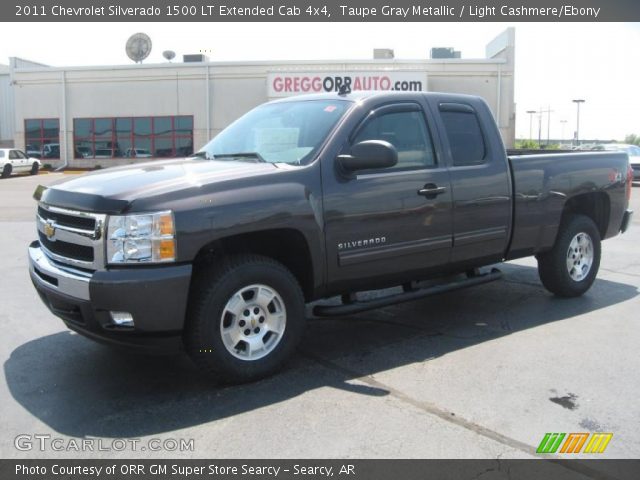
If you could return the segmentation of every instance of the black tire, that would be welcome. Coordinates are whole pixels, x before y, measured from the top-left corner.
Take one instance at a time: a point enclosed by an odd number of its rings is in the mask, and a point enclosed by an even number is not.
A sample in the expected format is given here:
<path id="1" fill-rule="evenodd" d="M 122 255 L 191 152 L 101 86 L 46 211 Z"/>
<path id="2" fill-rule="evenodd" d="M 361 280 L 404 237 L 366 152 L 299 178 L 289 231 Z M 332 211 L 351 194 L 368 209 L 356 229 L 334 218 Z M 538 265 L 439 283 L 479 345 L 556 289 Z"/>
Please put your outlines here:
<path id="1" fill-rule="evenodd" d="M 542 283 L 547 290 L 560 297 L 575 297 L 584 294 L 592 285 L 598 272 L 601 255 L 601 238 L 597 227 L 591 218 L 583 215 L 572 215 L 562 222 L 554 247 L 549 251 L 537 256 L 539 275 Z M 573 269 L 574 278 L 570 272 L 568 261 L 579 261 L 585 253 L 581 250 L 569 252 L 571 242 L 580 234 L 587 235 L 591 241 L 593 259 L 588 269 Z M 580 270 L 582 270 L 583 278 L 577 279 L 575 275 L 580 275 Z"/>
<path id="2" fill-rule="evenodd" d="M 4 166 L 1 174 L 1 178 L 6 178 L 10 176 L 12 171 L 12 166 L 9 164 L 5 164 L 5 166 Z"/>
<path id="3" fill-rule="evenodd" d="M 300 340 L 305 326 L 304 296 L 296 279 L 286 267 L 270 258 L 254 255 L 238 255 L 227 258 L 220 264 L 202 270 L 194 278 L 184 335 L 184 342 L 187 353 L 201 369 L 223 383 L 242 383 L 259 379 L 273 374 L 281 367 L 294 351 Z M 278 294 L 284 305 L 286 321 L 284 331 L 270 351 L 258 359 L 239 358 L 230 352 L 223 340 L 221 329 L 221 324 L 241 325 L 239 317 L 231 316 L 233 320 L 223 317 L 227 304 L 237 292 L 256 284 L 267 286 Z M 267 345 L 267 334 L 260 341 Z M 235 350 L 236 354 L 243 354 L 242 350 Z M 252 324 L 251 328 L 260 326 Z"/>
<path id="4" fill-rule="evenodd" d="M 39 164 L 36 162 L 34 162 L 30 171 L 30 175 L 37 175 L 39 170 Z"/>

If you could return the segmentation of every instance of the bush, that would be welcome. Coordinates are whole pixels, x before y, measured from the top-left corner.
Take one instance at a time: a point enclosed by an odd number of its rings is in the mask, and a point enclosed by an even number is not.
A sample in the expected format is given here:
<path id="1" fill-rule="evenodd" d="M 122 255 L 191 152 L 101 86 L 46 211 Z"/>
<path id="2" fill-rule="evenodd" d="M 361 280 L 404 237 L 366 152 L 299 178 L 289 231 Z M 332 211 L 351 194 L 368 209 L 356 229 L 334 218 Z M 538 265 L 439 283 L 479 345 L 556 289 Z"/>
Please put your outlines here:
<path id="1" fill-rule="evenodd" d="M 538 149 L 539 147 L 538 143 L 536 141 L 530 140 L 519 140 L 515 142 L 515 148 L 518 149 Z"/>
<path id="2" fill-rule="evenodd" d="M 42 169 L 45 170 L 52 170 L 53 168 L 52 164 L 48 163 L 46 163 L 42 165 Z"/>
<path id="3" fill-rule="evenodd" d="M 104 168 L 99 164 L 97 164 L 94 166 L 94 170 L 98 170 Z"/>

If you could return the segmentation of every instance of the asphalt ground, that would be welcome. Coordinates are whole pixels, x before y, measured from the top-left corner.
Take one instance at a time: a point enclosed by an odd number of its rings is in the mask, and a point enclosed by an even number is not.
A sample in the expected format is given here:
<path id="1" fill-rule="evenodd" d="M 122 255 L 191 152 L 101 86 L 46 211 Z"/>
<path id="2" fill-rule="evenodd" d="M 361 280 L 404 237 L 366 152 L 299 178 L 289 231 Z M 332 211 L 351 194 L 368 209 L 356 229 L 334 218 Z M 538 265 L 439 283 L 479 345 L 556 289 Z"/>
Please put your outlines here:
<path id="1" fill-rule="evenodd" d="M 479 458 L 530 458 L 546 432 L 613 432 L 613 437 L 601 458 L 638 458 L 640 454 L 640 380 L 639 329 L 640 233 L 638 214 L 627 234 L 604 242 L 601 270 L 592 290 L 579 299 L 557 299 L 544 290 L 538 279 L 535 260 L 526 259 L 502 265 L 504 279 L 485 285 L 343 318 L 310 320 L 305 338 L 291 362 L 281 374 L 253 384 L 220 388 L 203 378 L 186 356 L 144 356 L 112 349 L 72 333 L 42 305 L 30 282 L 27 265 L 27 245 L 35 238 L 34 201 L 30 198 L 37 184 L 49 184 L 64 177 L 62 173 L 8 178 L 0 181 L 0 324 L 2 328 L 0 351 L 4 374 L 0 387 L 0 458 Z M 640 187 L 632 194 L 632 208 L 640 212 Z M 93 451 L 73 448 L 84 441 L 93 445 Z M 16 448 L 16 437 L 32 440 Z M 44 435 L 44 449 L 34 435 Z"/>

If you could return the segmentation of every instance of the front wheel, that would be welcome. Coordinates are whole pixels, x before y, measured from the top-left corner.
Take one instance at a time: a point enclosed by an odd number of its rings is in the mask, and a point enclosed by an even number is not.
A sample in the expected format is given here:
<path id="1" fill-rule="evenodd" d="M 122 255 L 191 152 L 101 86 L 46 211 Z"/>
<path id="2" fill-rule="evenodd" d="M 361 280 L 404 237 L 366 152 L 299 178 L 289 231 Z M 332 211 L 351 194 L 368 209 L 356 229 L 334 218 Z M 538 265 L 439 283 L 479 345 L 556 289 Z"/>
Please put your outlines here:
<path id="1" fill-rule="evenodd" d="M 270 375 L 280 368 L 293 352 L 301 337 L 305 325 L 304 298 L 297 280 L 285 266 L 269 258 L 251 255 L 229 257 L 220 264 L 202 272 L 195 278 L 184 337 L 186 350 L 196 364 L 217 379 L 229 383 L 240 383 L 254 380 Z"/>
<path id="2" fill-rule="evenodd" d="M 36 162 L 34 162 L 30 170 L 30 175 L 37 175 L 39 170 L 39 164 Z"/>
<path id="3" fill-rule="evenodd" d="M 538 269 L 540 278 L 546 289 L 558 296 L 565 297 L 573 297 L 582 295 L 590 288 L 594 281 L 599 268 L 601 253 L 601 241 L 599 231 L 591 218 L 583 215 L 574 215 L 565 220 L 561 226 L 554 247 L 548 252 L 538 255 Z"/>

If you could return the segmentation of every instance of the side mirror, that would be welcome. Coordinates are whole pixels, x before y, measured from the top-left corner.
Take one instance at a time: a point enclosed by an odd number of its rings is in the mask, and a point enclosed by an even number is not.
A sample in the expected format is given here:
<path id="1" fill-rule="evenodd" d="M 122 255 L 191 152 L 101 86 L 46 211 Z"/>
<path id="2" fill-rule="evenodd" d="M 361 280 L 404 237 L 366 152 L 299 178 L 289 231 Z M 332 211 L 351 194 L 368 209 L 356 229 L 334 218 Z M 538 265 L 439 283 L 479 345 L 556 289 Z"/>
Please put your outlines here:
<path id="1" fill-rule="evenodd" d="M 388 142 L 379 140 L 367 140 L 356 144 L 352 146 L 350 155 L 339 155 L 337 158 L 338 165 L 346 172 L 354 172 L 359 170 L 388 168 L 396 165 L 398 160 L 398 155 L 394 146 Z"/>

